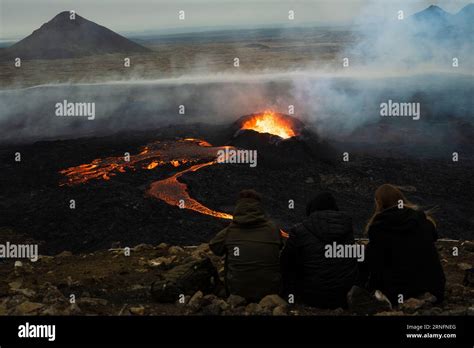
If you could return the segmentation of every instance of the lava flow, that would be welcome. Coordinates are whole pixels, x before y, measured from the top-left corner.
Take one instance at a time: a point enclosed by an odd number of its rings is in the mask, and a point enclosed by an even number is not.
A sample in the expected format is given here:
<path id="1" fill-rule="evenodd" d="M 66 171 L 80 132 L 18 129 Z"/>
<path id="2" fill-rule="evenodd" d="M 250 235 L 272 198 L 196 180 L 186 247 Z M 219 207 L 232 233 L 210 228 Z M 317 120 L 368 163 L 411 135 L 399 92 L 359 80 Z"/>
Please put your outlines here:
<path id="1" fill-rule="evenodd" d="M 170 165 L 174 167 L 178 167 L 184 164 L 198 162 L 203 157 L 212 155 L 212 151 L 208 150 L 213 146 L 203 140 L 188 138 L 177 141 L 156 141 L 149 144 L 142 149 L 138 154 L 118 157 L 109 157 L 96 159 L 89 163 L 65 169 L 59 172 L 67 177 L 67 181 L 60 184 L 61 186 L 66 185 L 70 186 L 86 182 L 93 179 L 99 179 L 108 180 L 118 173 L 124 173 L 128 170 L 136 170 L 138 168 L 151 170 L 161 166 Z"/>
<path id="2" fill-rule="evenodd" d="M 271 134 L 276 135 L 284 139 L 288 139 L 297 135 L 294 129 L 294 126 L 289 118 L 281 115 L 272 111 L 266 111 L 260 114 L 253 115 L 246 119 L 242 124 L 241 129 L 245 130 L 246 129 L 253 130 L 260 133 L 267 133 Z"/>
<path id="3" fill-rule="evenodd" d="M 190 197 L 187 189 L 187 185 L 178 181 L 178 178 L 182 175 L 188 172 L 194 172 L 204 167 L 212 165 L 216 163 L 215 161 L 205 163 L 196 165 L 195 165 L 172 176 L 172 177 L 152 183 L 147 193 L 152 196 L 164 201 L 171 205 L 179 206 L 181 200 L 181 204 L 187 209 L 189 209 L 208 215 L 225 219 L 233 219 L 232 215 L 226 213 L 215 211 L 206 207 L 194 199 Z"/>
<path id="4" fill-rule="evenodd" d="M 232 215 L 210 209 L 189 196 L 186 185 L 177 179 L 187 172 L 194 172 L 200 169 L 217 163 L 216 157 L 219 150 L 234 148 L 229 146 L 215 147 L 203 140 L 190 138 L 174 141 L 155 141 L 144 147 L 139 153 L 132 155 L 125 153 L 123 157 L 109 157 L 96 159 L 89 163 L 73 167 L 60 171 L 67 179 L 59 185 L 66 185 L 70 186 L 85 183 L 91 180 L 109 180 L 112 176 L 132 170 L 153 170 L 165 166 L 168 170 L 185 164 L 189 167 L 167 178 L 152 183 L 147 194 L 174 206 L 178 206 L 212 216 L 225 219 L 232 219 Z M 298 121 L 291 117 L 270 111 L 245 117 L 240 125 L 240 129 L 248 129 L 263 133 L 269 133 L 287 139 L 298 135 L 299 131 Z"/>
<path id="5" fill-rule="evenodd" d="M 216 163 L 215 158 L 218 150 L 225 147 L 215 147 L 203 140 L 188 138 L 177 141 L 167 141 L 161 142 L 157 141 L 147 145 L 140 153 L 128 157 L 109 157 L 95 160 L 88 164 L 84 164 L 66 169 L 59 172 L 67 177 L 67 181 L 60 183 L 61 186 L 66 185 L 71 186 L 87 182 L 93 179 L 108 180 L 118 172 L 124 173 L 128 170 L 136 170 L 137 167 L 146 170 L 152 170 L 158 167 L 168 165 L 178 167 L 184 164 L 195 163 L 208 158 L 214 160 L 209 162 L 194 165 L 173 175 L 168 178 L 152 183 L 147 194 L 174 206 L 180 206 L 184 201 L 184 208 L 193 210 L 203 214 L 225 219 L 232 219 L 232 215 L 210 209 L 190 197 L 187 189 L 187 185 L 178 181 L 179 177 L 187 172 L 193 172 L 205 167 Z"/>

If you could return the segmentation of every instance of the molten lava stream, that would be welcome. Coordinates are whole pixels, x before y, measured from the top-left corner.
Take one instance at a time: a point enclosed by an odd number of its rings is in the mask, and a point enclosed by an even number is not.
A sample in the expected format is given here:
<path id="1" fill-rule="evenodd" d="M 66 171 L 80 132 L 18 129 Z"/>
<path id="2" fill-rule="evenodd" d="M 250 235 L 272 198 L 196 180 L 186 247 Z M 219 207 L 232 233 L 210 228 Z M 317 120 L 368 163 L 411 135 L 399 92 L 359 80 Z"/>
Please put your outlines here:
<path id="1" fill-rule="evenodd" d="M 191 138 L 187 138 L 172 142 L 164 142 L 156 141 L 147 145 L 141 152 L 136 155 L 131 156 L 129 162 L 121 157 L 108 157 L 101 159 L 96 159 L 88 164 L 84 164 L 59 171 L 67 180 L 60 183 L 60 186 L 71 186 L 85 183 L 93 179 L 108 180 L 118 172 L 124 173 L 126 168 L 134 170 L 138 168 L 149 170 L 168 164 L 178 167 L 186 163 L 193 163 L 209 157 L 215 156 L 216 151 L 223 147 L 214 147 L 205 140 Z M 184 173 L 202 168 L 217 163 L 214 161 L 192 166 L 166 179 L 152 183 L 147 193 L 152 196 L 174 206 L 178 205 L 180 200 L 184 200 L 185 208 L 193 210 L 203 214 L 226 219 L 232 219 L 232 215 L 210 209 L 190 197 L 186 185 L 176 180 Z M 152 161 L 147 163 L 143 165 L 146 161 Z"/>
<path id="2" fill-rule="evenodd" d="M 175 206 L 179 205 L 180 200 L 184 200 L 184 207 L 187 209 L 193 210 L 203 214 L 225 219 L 231 219 L 234 217 L 229 214 L 212 210 L 203 205 L 191 197 L 190 196 L 187 190 L 187 185 L 178 181 L 179 177 L 187 172 L 196 171 L 204 167 L 212 165 L 216 163 L 215 161 L 201 164 L 195 165 L 174 175 L 169 178 L 152 183 L 147 193 L 150 195 L 167 203 Z"/>

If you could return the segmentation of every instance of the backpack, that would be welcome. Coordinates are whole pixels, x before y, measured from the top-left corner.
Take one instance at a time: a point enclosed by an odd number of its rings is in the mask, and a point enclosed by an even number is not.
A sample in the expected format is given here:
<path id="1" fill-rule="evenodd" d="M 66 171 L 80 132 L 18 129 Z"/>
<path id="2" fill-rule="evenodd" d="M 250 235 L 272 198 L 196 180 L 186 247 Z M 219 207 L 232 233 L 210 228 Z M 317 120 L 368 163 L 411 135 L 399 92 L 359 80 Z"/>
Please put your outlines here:
<path id="1" fill-rule="evenodd" d="M 220 282 L 217 271 L 209 258 L 198 260 L 179 265 L 160 275 L 160 279 L 153 282 L 151 286 L 151 294 L 154 300 L 161 302 L 176 302 L 181 295 L 192 295 L 199 290 L 205 293 L 210 293 L 214 291 L 216 287 Z"/>

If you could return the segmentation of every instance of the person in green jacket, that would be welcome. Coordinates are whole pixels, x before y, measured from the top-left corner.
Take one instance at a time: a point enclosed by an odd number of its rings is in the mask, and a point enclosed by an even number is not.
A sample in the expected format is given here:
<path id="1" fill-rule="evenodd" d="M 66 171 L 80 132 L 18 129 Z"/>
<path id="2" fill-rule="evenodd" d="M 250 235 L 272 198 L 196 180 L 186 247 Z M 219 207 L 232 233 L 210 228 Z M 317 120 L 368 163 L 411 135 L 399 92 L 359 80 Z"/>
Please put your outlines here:
<path id="1" fill-rule="evenodd" d="M 210 242 L 210 248 L 214 254 L 221 256 L 225 255 L 225 282 L 227 293 L 241 296 L 252 301 L 257 301 L 269 294 L 278 294 L 281 289 L 281 280 L 279 256 L 283 243 L 283 239 L 277 226 L 265 217 L 260 195 L 255 190 L 242 190 L 240 194 L 233 215 L 233 220 L 230 225 L 218 233 Z"/>

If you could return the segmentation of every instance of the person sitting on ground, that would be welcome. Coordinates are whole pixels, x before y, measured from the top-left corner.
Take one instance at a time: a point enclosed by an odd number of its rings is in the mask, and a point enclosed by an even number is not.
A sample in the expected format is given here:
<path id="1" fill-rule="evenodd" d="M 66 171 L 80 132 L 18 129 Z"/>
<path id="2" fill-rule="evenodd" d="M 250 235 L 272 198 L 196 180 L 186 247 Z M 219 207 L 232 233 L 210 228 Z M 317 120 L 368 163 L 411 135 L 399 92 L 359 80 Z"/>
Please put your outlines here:
<path id="1" fill-rule="evenodd" d="M 428 292 L 436 296 L 439 302 L 444 299 L 445 277 L 435 243 L 437 236 L 436 225 L 428 210 L 426 213 L 409 201 L 397 187 L 385 183 L 376 189 L 375 196 L 375 210 L 367 225 L 366 230 L 369 240 L 367 248 L 368 278 L 368 290 L 381 290 L 394 305 L 401 303 L 410 297 L 415 297 Z"/>
<path id="2" fill-rule="evenodd" d="M 251 301 L 257 301 L 269 294 L 278 294 L 281 289 L 281 276 L 279 266 L 279 256 L 283 241 L 278 228 L 269 220 L 265 216 L 260 196 L 255 190 L 242 190 L 240 194 L 233 215 L 233 219 L 230 225 L 217 234 L 210 242 L 209 246 L 213 253 L 220 256 L 225 255 L 225 284 L 228 295 L 232 294 L 241 296 Z"/>
<path id="3" fill-rule="evenodd" d="M 352 218 L 347 214 L 339 210 L 334 197 L 328 192 L 322 192 L 309 202 L 306 209 L 307 218 L 301 223 L 294 226 L 289 232 L 289 236 L 281 256 L 281 263 L 285 297 L 293 295 L 296 302 L 301 302 L 311 306 L 323 308 L 347 307 L 346 295 L 357 280 L 358 274 L 357 260 L 353 258 L 334 258 L 326 257 L 326 246 L 331 245 L 335 242 L 342 245 L 355 243 L 353 235 Z"/>

